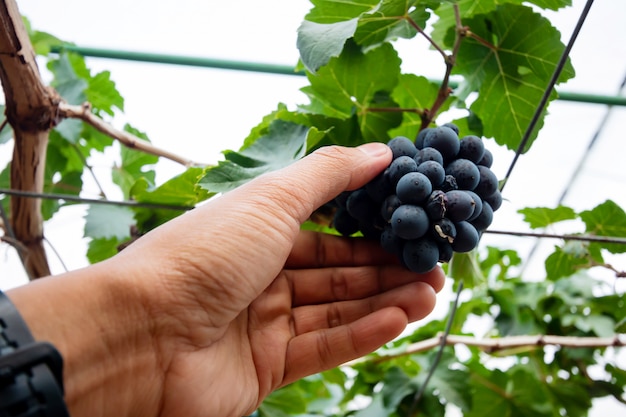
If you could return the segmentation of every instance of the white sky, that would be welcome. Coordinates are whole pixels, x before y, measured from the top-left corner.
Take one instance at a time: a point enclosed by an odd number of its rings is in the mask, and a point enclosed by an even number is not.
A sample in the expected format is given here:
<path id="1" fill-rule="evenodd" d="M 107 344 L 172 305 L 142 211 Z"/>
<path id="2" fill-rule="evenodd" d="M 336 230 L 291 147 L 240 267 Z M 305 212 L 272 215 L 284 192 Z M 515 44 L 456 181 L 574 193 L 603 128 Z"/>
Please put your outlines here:
<path id="1" fill-rule="evenodd" d="M 178 0 L 175 4 L 150 0 L 91 2 L 80 0 L 18 0 L 20 11 L 31 20 L 33 27 L 82 46 L 294 65 L 299 57 L 295 45 L 297 27 L 312 5 L 306 0 L 244 0 L 222 1 Z M 120 127 L 126 120 L 148 134 L 154 144 L 195 160 L 215 164 L 223 149 L 237 149 L 252 128 L 281 101 L 292 108 L 307 101 L 299 88 L 307 84 L 305 77 L 270 75 L 243 72 L 107 60 L 91 58 L 87 62 L 93 71 L 110 70 L 125 101 L 125 115 L 115 122 Z M 496 215 L 492 229 L 527 231 L 516 210 L 528 206 L 554 206 L 607 110 L 606 106 L 555 101 L 549 108 L 550 114 L 536 143 L 529 153 L 521 157 L 504 191 L 507 201 Z M 626 73 L 626 1 L 596 1 L 571 54 L 578 75 L 560 90 L 615 96 Z M 589 209 L 610 198 L 626 208 L 623 134 L 626 129 L 626 108 L 616 108 L 611 113 L 595 149 L 564 203 L 578 210 Z M 82 223 L 83 207 L 64 208 L 46 227 L 46 236 L 70 270 L 86 265 Z M 404 69 L 438 79 L 443 73 L 439 56 L 426 51 L 423 40 L 401 41 L 398 46 L 404 60 Z M 0 289 L 25 282 L 25 276 L 11 248 L 3 244 L 0 248 Z M 561 31 L 564 44 L 568 41 L 585 2 L 574 0 L 573 7 L 548 16 Z M 525 254 L 535 240 L 486 235 L 481 243 L 513 248 Z M 540 245 L 539 253 L 527 267 L 528 274 L 541 277 L 545 255 L 556 242 L 547 240 Z M 501 179 L 506 172 L 513 154 L 497 150 L 491 142 L 488 147 L 497 154 L 494 170 Z M 182 171 L 182 167 L 163 160 L 157 167 L 157 181 L 163 181 Z M 107 184 L 112 157 L 94 159 L 95 170 L 101 182 Z M 605 406 L 592 411 L 592 417 L 612 411 L 623 412 L 625 408 L 610 401 L 602 401 Z M 626 256 L 608 258 L 619 269 L 626 270 Z M 10 159 L 11 146 L 1 146 L 0 164 Z M 50 262 L 55 274 L 64 269 L 51 251 Z M 113 187 L 108 187 L 110 198 L 119 198 Z M 558 227 L 550 232 L 581 231 Z M 598 272 L 612 282 L 612 276 Z M 622 292 L 626 286 L 621 282 L 618 287 Z M 94 197 L 98 190 L 90 185 Z"/>

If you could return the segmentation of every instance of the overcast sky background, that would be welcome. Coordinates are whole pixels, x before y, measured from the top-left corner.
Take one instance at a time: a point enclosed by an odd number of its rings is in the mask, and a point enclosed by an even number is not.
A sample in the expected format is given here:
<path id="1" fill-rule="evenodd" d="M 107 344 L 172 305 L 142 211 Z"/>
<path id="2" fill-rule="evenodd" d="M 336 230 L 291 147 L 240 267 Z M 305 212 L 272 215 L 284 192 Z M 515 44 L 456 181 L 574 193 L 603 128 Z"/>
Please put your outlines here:
<path id="1" fill-rule="evenodd" d="M 297 63 L 296 30 L 312 4 L 304 0 L 233 1 L 199 0 L 179 0 L 174 3 L 149 0 L 93 2 L 81 0 L 17 0 L 21 12 L 30 19 L 33 27 L 81 46 L 293 65 Z M 216 163 L 225 149 L 237 149 L 252 128 L 281 101 L 291 108 L 308 102 L 299 89 L 307 84 L 304 77 L 275 75 L 90 58 L 86 61 L 93 71 L 110 70 L 125 101 L 125 114 L 115 120 L 119 128 L 127 121 L 146 132 L 155 145 L 201 162 Z M 528 231 L 517 212 L 521 207 L 555 206 L 596 131 L 601 130 L 596 145 L 564 202 L 579 211 L 590 209 L 609 198 L 626 208 L 624 159 L 625 155 L 626 108 L 558 101 L 549 106 L 549 115 L 537 141 L 529 153 L 521 157 L 504 191 L 505 203 L 496 215 L 492 229 Z M 559 90 L 604 95 L 617 95 L 626 73 L 626 1 L 596 1 L 571 53 L 577 76 Z M 87 265 L 84 255 L 86 243 L 82 237 L 84 206 L 63 208 L 46 227 L 46 237 L 70 270 Z M 437 78 L 443 75 L 443 63 L 438 55 L 427 51 L 423 39 L 397 42 L 403 61 L 403 70 Z M 9 246 L 0 247 L 0 289 L 27 282 L 19 261 Z M 546 16 L 561 30 L 563 43 L 568 41 L 585 2 L 574 0 L 572 7 Z M 534 239 L 485 235 L 481 243 L 516 249 L 524 256 L 534 244 Z M 544 240 L 525 270 L 529 277 L 542 277 L 544 256 L 558 241 Z M 120 198 L 114 187 L 107 186 L 113 154 L 93 161 L 94 167 L 110 198 Z M 488 146 L 496 155 L 493 169 L 501 179 L 505 174 L 514 155 L 489 141 Z M 157 181 L 161 182 L 182 171 L 183 167 L 162 160 L 157 167 Z M 591 415 L 624 413 L 624 407 L 607 399 Z M 567 222 L 548 231 L 557 233 L 583 231 L 576 222 Z M 51 251 L 48 258 L 55 274 L 63 271 L 63 265 Z M 11 145 L 0 146 L 0 162 L 2 166 L 11 156 Z M 619 269 L 626 270 L 626 257 L 607 257 Z M 88 182 L 84 197 L 97 197 L 98 189 Z M 606 271 L 593 271 L 614 285 L 616 279 Z M 445 314 L 449 293 L 443 293 L 439 314 Z M 625 291 L 626 284 L 618 282 L 615 289 Z"/>

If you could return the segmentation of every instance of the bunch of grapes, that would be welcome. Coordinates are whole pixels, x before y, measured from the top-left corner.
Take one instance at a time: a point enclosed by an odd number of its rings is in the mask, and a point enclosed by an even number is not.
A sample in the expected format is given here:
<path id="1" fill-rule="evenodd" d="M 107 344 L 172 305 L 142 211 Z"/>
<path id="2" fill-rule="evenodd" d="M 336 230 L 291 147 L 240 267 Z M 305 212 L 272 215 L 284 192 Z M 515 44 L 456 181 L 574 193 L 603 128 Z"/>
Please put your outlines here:
<path id="1" fill-rule="evenodd" d="M 396 137 L 387 142 L 393 153 L 393 161 L 383 172 L 363 187 L 353 191 L 343 193 L 335 199 L 337 209 L 334 215 L 333 223 L 336 230 L 343 235 L 349 236 L 359 231 L 366 237 L 379 240 L 385 250 L 398 256 L 402 263 L 411 271 L 422 273 L 432 270 L 438 262 L 449 262 L 454 252 L 469 252 L 477 246 L 480 235 L 492 222 L 494 212 L 501 206 L 502 200 L 497 177 L 490 168 L 494 157 L 485 147 L 481 138 L 471 135 L 459 138 L 457 125 L 449 123 L 439 127 L 422 129 L 414 141 L 402 136 Z"/>

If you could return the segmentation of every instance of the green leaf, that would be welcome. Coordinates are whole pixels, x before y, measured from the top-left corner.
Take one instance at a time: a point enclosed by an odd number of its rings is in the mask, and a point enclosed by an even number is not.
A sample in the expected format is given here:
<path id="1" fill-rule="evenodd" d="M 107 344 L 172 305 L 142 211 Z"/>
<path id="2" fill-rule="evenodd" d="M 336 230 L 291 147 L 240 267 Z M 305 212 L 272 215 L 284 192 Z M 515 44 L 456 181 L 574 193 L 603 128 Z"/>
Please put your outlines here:
<path id="1" fill-rule="evenodd" d="M 421 128 L 422 122 L 420 112 L 431 107 L 437 98 L 440 86 L 424 77 L 411 74 L 401 74 L 398 83 L 392 93 L 392 100 L 398 104 L 401 109 L 415 109 L 416 111 L 404 111 L 402 125 L 390 132 L 390 137 L 401 136 L 414 138 Z M 441 112 L 446 111 L 450 106 L 451 100 L 447 100 L 441 107 Z"/>
<path id="2" fill-rule="evenodd" d="M 310 0 L 314 6 L 305 17 L 306 20 L 319 23 L 334 23 L 349 20 L 359 16 L 365 12 L 376 9 L 381 0 L 336 1 L 338 0 Z"/>
<path id="3" fill-rule="evenodd" d="M 362 14 L 359 20 L 359 25 L 354 37 L 356 42 L 360 45 L 370 47 L 379 45 L 383 42 L 403 38 L 409 39 L 415 36 L 417 32 L 412 23 L 420 27 L 424 28 L 430 15 L 427 13 L 424 5 L 415 5 L 413 1 L 401 0 L 383 0 L 375 10 L 368 12 Z"/>
<path id="4" fill-rule="evenodd" d="M 131 208 L 120 206 L 97 204 L 92 204 L 89 208 L 85 217 L 85 237 L 90 237 L 96 239 L 104 238 L 107 239 L 114 238 L 121 240 L 130 237 L 131 226 L 135 224 L 134 214 Z"/>
<path id="5" fill-rule="evenodd" d="M 112 171 L 112 176 L 113 182 L 121 188 L 124 194 L 125 198 L 129 198 L 130 190 L 138 179 L 143 178 L 153 184 L 155 180 L 155 171 L 147 168 L 159 161 L 158 158 L 159 157 L 123 146 L 120 149 L 121 161 L 121 165 L 116 165 Z M 141 139 L 148 141 L 147 136 L 141 132 L 127 124 L 123 129 Z"/>
<path id="6" fill-rule="evenodd" d="M 37 31 L 32 29 L 30 22 L 26 17 L 22 16 L 22 19 L 24 23 L 30 39 L 31 43 L 36 55 L 47 55 L 50 53 L 51 47 L 63 44 L 63 41 L 56 37 L 52 35 L 45 32 Z"/>
<path id="7" fill-rule="evenodd" d="M 389 138 L 387 131 L 401 123 L 400 112 L 376 111 L 377 107 L 382 108 L 397 107 L 390 98 L 391 91 L 395 88 L 400 72 L 400 60 L 395 50 L 388 43 L 366 53 L 362 52 L 358 46 L 348 41 L 341 55 L 332 59 L 314 75 L 308 74 L 310 85 L 301 90 L 310 97 L 311 104 L 300 108 L 311 113 L 342 119 L 347 119 L 356 114 L 359 127 L 365 141 L 385 141 Z"/>
<path id="8" fill-rule="evenodd" d="M 580 269 L 588 267 L 590 263 L 589 253 L 587 249 L 588 246 L 581 242 L 569 241 L 562 247 L 555 246 L 555 251 L 545 259 L 545 267 L 548 279 L 555 280 L 562 277 L 569 276 L 573 274 Z"/>
<path id="9" fill-rule="evenodd" d="M 586 226 L 586 232 L 593 235 L 611 237 L 626 238 L 626 214 L 623 209 L 610 199 L 588 211 L 584 211 L 580 213 L 580 217 Z M 626 245 L 615 243 L 603 243 L 602 246 L 610 252 L 615 254 L 626 252 Z"/>
<path id="10" fill-rule="evenodd" d="M 104 260 L 110 258 L 118 253 L 118 246 L 120 245 L 121 241 L 114 237 L 110 238 L 105 238 L 93 239 L 89 242 L 86 256 L 89 262 L 93 264 Z"/>
<path id="11" fill-rule="evenodd" d="M 275 417 L 288 417 L 296 414 L 300 414 L 306 412 L 306 402 L 304 401 L 303 394 L 297 386 L 288 386 L 275 391 L 268 395 L 258 409 L 260 416 Z"/>
<path id="12" fill-rule="evenodd" d="M 70 104 L 81 104 L 86 101 L 86 96 L 84 92 L 88 85 L 87 81 L 78 75 L 73 65 L 70 54 L 62 53 L 57 60 L 49 62 L 48 67 L 54 75 L 54 79 L 51 84 L 61 96 L 66 101 Z"/>
<path id="13" fill-rule="evenodd" d="M 486 278 L 483 274 L 477 258 L 477 251 L 475 250 L 465 253 L 454 253 L 449 265 L 448 275 L 456 281 L 463 281 L 465 288 L 472 288 L 485 282 Z"/>
<path id="14" fill-rule="evenodd" d="M 92 105 L 94 109 L 103 111 L 112 116 L 114 115 L 114 108 L 124 111 L 124 100 L 116 88 L 114 83 L 110 78 L 110 71 L 102 71 L 88 80 L 88 87 L 85 92 L 87 99 Z"/>
<path id="15" fill-rule="evenodd" d="M 470 38 L 464 40 L 459 51 L 455 72 L 464 75 L 465 81 L 459 88 L 458 95 L 465 98 L 470 91 L 478 91 L 478 96 L 470 108 L 482 121 L 485 135 L 494 138 L 497 143 L 513 150 L 518 148 L 564 49 L 559 33 L 545 17 L 533 12 L 530 7 L 505 4 L 487 14 L 478 15 L 464 21 L 471 31 L 492 46 L 487 47 L 482 43 Z M 572 65 L 568 62 L 558 81 L 563 82 L 572 77 L 574 73 Z M 531 136 L 525 150 L 530 146 L 543 122 L 542 117 L 537 128 Z M 555 99 L 556 93 L 552 92 L 551 99 Z"/>
<path id="16" fill-rule="evenodd" d="M 305 126 L 279 120 L 275 120 L 271 124 L 267 135 L 261 137 L 251 145 L 239 152 L 229 151 L 224 152 L 225 160 L 219 162 L 217 166 L 208 169 L 206 173 L 198 183 L 199 186 L 212 193 L 229 191 L 262 174 L 282 168 L 288 165 L 304 156 L 307 148 L 307 137 L 310 129 Z"/>
<path id="17" fill-rule="evenodd" d="M 345 43 L 347 39 L 351 38 L 356 30 L 358 19 L 352 19 L 347 21 L 325 24 L 312 22 L 304 20 L 298 30 L 297 42 L 296 44 L 299 51 L 302 62 L 311 73 L 315 73 L 321 67 L 327 64 L 330 59 L 339 55 L 343 49 Z"/>
<path id="18" fill-rule="evenodd" d="M 577 215 L 573 208 L 562 206 L 555 208 L 540 207 L 532 208 L 524 208 L 517 211 L 524 216 L 524 220 L 534 229 L 547 227 L 549 225 L 562 221 L 576 219 Z"/>

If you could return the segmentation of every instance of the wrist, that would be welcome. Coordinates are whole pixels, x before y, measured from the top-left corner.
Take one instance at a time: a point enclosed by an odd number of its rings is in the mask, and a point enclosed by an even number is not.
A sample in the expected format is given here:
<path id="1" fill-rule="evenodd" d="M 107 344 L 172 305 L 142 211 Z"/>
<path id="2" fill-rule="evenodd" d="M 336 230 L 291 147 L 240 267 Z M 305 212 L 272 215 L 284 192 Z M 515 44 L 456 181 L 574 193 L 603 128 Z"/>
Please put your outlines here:
<path id="1" fill-rule="evenodd" d="M 116 278 L 121 275 L 107 262 L 90 267 L 88 275 L 80 270 L 54 277 L 41 279 L 7 292 L 28 325 L 35 340 L 48 341 L 56 347 L 64 358 L 64 381 L 66 402 L 72 416 L 140 415 L 149 410 L 148 405 L 159 403 L 152 395 L 160 395 L 160 381 L 158 363 L 150 334 L 150 323 L 137 293 L 129 282 Z"/>

